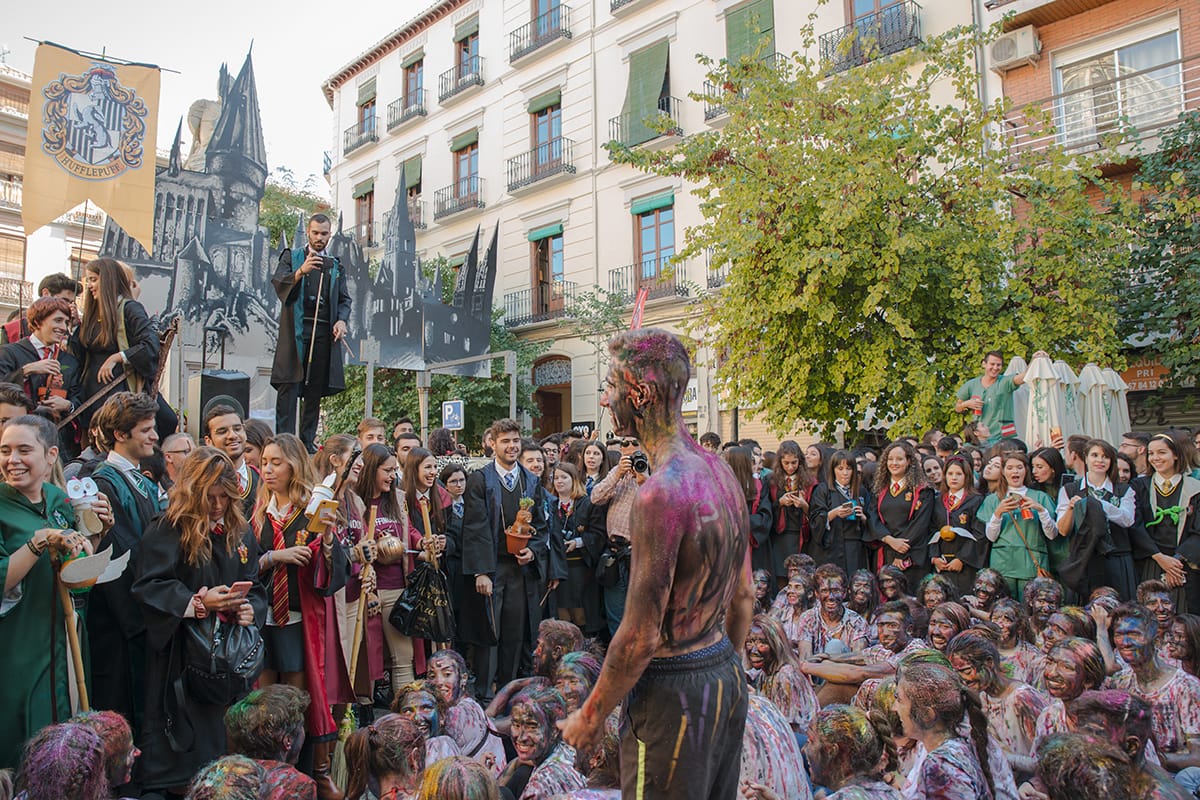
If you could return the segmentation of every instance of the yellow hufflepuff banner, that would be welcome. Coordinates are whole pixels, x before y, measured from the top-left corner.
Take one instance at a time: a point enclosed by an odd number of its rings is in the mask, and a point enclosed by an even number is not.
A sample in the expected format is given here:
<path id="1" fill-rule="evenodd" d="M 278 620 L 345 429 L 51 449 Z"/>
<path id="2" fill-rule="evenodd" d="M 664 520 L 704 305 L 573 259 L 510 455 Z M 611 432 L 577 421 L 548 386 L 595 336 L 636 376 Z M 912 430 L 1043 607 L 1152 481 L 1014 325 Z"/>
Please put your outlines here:
<path id="1" fill-rule="evenodd" d="M 86 56 L 59 45 L 43 42 L 37 49 L 32 82 L 23 189 L 22 218 L 27 235 L 87 200 L 96 203 L 149 252 L 153 252 L 155 156 L 160 70 L 152 65 L 116 63 Z"/>

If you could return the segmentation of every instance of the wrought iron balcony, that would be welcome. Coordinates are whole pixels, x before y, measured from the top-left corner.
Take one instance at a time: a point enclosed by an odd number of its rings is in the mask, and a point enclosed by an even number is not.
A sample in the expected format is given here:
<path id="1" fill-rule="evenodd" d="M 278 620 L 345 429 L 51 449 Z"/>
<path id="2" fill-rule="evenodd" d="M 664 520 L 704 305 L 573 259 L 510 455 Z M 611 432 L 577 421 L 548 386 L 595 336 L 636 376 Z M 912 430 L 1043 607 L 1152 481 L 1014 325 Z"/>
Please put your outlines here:
<path id="1" fill-rule="evenodd" d="M 449 186 L 436 191 L 434 197 L 434 216 L 435 220 L 469 209 L 486 207 L 482 197 L 483 187 L 483 180 L 475 176 L 470 176 L 459 180 Z"/>
<path id="2" fill-rule="evenodd" d="M 715 268 L 710 267 L 706 270 L 707 276 L 707 289 L 717 289 L 723 286 L 727 283 L 730 272 L 730 265 L 726 263 Z"/>
<path id="3" fill-rule="evenodd" d="M 1006 131 L 1014 153 L 1043 150 L 1055 142 L 1078 154 L 1098 149 L 1108 137 L 1118 136 L 1123 144 L 1143 141 L 1161 133 L 1163 129 L 1175 123 L 1182 111 L 1200 108 L 1200 55 L 1194 55 L 1141 70 L 1117 74 L 1110 57 L 1104 68 L 1111 78 L 1036 101 L 1008 115 Z"/>
<path id="4" fill-rule="evenodd" d="M 350 230 L 350 234 L 359 245 L 364 248 L 375 247 L 379 244 L 377 233 L 380 229 L 378 225 L 373 221 L 356 223 Z"/>
<path id="5" fill-rule="evenodd" d="M 820 39 L 820 56 L 822 61 L 830 64 L 833 72 L 840 72 L 875 59 L 908 49 L 920 43 L 920 6 L 912 0 L 906 0 L 876 13 L 860 17 L 851 24 L 822 35 Z"/>
<path id="6" fill-rule="evenodd" d="M 552 42 L 561 39 L 569 39 L 573 36 L 570 27 L 570 8 L 559 5 L 510 33 L 510 64 Z"/>
<path id="7" fill-rule="evenodd" d="M 669 297 L 688 297 L 688 289 L 682 278 L 682 263 L 672 261 L 671 257 L 647 259 L 609 271 L 609 292 L 624 298 L 626 303 L 633 302 L 641 288 L 647 289 L 647 300 Z"/>
<path id="8" fill-rule="evenodd" d="M 616 12 L 637 1 L 638 0 L 610 0 L 610 12 Z"/>
<path id="9" fill-rule="evenodd" d="M 704 103 L 704 118 L 706 122 L 722 115 L 726 112 L 725 104 L 716 97 L 731 93 L 733 89 L 725 85 L 717 84 L 706 80 L 703 85 L 705 98 Z M 771 70 L 779 69 L 789 58 L 783 54 L 775 52 L 763 57 L 758 63 L 764 67 Z M 738 92 L 743 98 L 747 95 L 748 89 L 744 87 Z"/>
<path id="10" fill-rule="evenodd" d="M 390 131 L 401 124 L 419 116 L 426 116 L 428 112 L 426 103 L 427 91 L 423 88 L 415 91 L 390 103 L 387 110 L 387 130 Z"/>
<path id="11" fill-rule="evenodd" d="M 449 70 L 442 73 L 439 77 L 439 100 L 442 102 L 472 87 L 484 85 L 483 71 L 484 61 L 481 56 L 473 56 Z"/>
<path id="12" fill-rule="evenodd" d="M 0 180 L 0 208 L 20 209 L 22 207 L 23 185 L 22 181 L 6 180 Z"/>
<path id="13" fill-rule="evenodd" d="M 351 152 L 369 143 L 378 142 L 376 120 L 374 116 L 363 120 L 347 129 L 344 133 L 343 142 L 343 155 L 347 155 Z"/>
<path id="14" fill-rule="evenodd" d="M 548 321 L 569 315 L 576 296 L 576 283 L 568 281 L 556 281 L 549 283 L 542 283 L 530 288 L 504 294 L 504 323 L 506 327 L 513 328 Z"/>
<path id="15" fill-rule="evenodd" d="M 636 112 L 625 113 L 610 119 L 610 140 L 628 146 L 633 146 L 666 135 L 682 135 L 680 124 L 682 102 L 676 97 L 662 97 L 658 102 L 657 111 L 640 119 L 636 118 Z M 665 119 L 673 123 L 665 133 L 659 131 Z"/>
<path id="16" fill-rule="evenodd" d="M 428 203 L 422 201 L 418 195 L 417 197 L 409 197 L 407 202 L 408 208 L 409 218 L 415 229 L 427 229 L 429 216 L 428 207 Z M 382 222 L 382 233 L 386 236 L 392 211 L 384 211 Z"/>
<path id="17" fill-rule="evenodd" d="M 560 137 L 544 143 L 523 154 L 508 160 L 508 189 L 510 193 L 522 189 L 548 177 L 560 174 L 572 174 L 577 171 L 573 161 L 573 140 Z"/>

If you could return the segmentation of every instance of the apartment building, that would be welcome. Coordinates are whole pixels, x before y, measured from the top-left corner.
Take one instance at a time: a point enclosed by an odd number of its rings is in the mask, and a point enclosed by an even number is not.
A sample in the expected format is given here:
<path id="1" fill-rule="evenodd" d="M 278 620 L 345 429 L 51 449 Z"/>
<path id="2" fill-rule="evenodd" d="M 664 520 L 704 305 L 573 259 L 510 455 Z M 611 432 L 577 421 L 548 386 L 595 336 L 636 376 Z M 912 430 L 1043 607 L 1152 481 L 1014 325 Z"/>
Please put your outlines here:
<path id="1" fill-rule="evenodd" d="M 640 289 L 648 294 L 643 323 L 681 330 L 697 294 L 720 287 L 723 275 L 703 260 L 678 261 L 687 228 L 702 221 L 697 201 L 686 183 L 611 163 L 604 145 L 611 140 L 653 149 L 723 123 L 723 110 L 688 98 L 704 90 L 705 70 L 695 55 L 734 59 L 760 52 L 788 54 L 803 47 L 799 30 L 815 11 L 820 52 L 850 69 L 862 55 L 837 46 L 855 28 L 878 39 L 882 56 L 916 45 L 923 37 L 976 21 L 982 5 L 914 0 L 790 0 L 442 0 L 345 63 L 322 87 L 333 111 L 335 145 L 326 163 L 335 202 L 370 257 L 379 258 L 384 216 L 403 180 L 422 258 L 443 257 L 460 264 L 478 226 L 488 233 L 498 223 L 500 254 L 495 303 L 504 307 L 504 324 L 523 337 L 552 342 L 532 371 L 538 408 L 528 421 L 541 434 L 577 425 L 608 427 L 599 410 L 598 356 L 567 316 L 574 297 L 597 286 L 622 297 L 630 308 Z M 716 392 L 712 355 L 701 341 L 698 369 L 685 401 L 685 413 L 694 431 L 759 436 L 768 448 L 778 441 L 746 411 L 733 408 Z M 645 123 L 656 115 L 671 120 L 665 135 Z"/>
<path id="2" fill-rule="evenodd" d="M 37 283 L 48 274 L 70 271 L 77 276 L 83 264 L 96 256 L 105 222 L 104 212 L 94 205 L 86 210 L 81 206 L 26 237 L 21 217 L 25 152 L 31 97 L 31 75 L 0 61 L 0 322 L 4 321 L 12 310 L 29 305 Z"/>
<path id="3" fill-rule="evenodd" d="M 1049 136 L 1037 137 L 1026 122 L 1025 107 L 1032 106 L 1050 115 L 1055 124 L 1054 139 L 1076 153 L 1096 150 L 1107 135 L 1123 134 L 1122 151 L 1131 155 L 1156 149 L 1162 133 L 1182 112 L 1200 109 L 1200 4 L 1192 0 L 987 0 L 987 21 L 1003 19 L 1005 34 L 987 50 L 988 69 L 1002 76 L 1002 90 L 1011 103 L 1010 130 L 1015 146 L 1034 150 L 1048 146 Z M 1171 425 L 1200 426 L 1200 406 L 1194 403 L 1195 390 L 1165 395 L 1159 391 L 1166 369 L 1154 360 L 1134 357 L 1123 376 L 1130 387 L 1130 414 L 1135 427 L 1157 429 Z M 1110 177 L 1129 187 L 1140 163 L 1136 157 L 1105 169 Z"/>

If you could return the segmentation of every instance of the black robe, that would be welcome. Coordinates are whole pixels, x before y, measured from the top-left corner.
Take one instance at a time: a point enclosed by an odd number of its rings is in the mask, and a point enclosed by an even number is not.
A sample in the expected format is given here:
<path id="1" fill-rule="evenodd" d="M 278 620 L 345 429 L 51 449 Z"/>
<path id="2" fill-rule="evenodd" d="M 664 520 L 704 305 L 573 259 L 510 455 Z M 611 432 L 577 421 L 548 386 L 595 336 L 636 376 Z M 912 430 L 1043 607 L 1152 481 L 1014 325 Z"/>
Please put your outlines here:
<path id="1" fill-rule="evenodd" d="M 922 577 L 928 573 L 928 544 L 936 502 L 934 490 L 928 485 L 922 485 L 915 491 L 907 484 L 896 498 L 891 496 L 889 486 L 885 485 L 876 501 L 882 526 L 886 529 L 885 534 L 905 540 L 909 543 L 909 551 L 902 555 L 887 546 L 883 546 L 884 564 L 892 564 L 894 560 L 907 558 L 912 564 L 905 571 L 910 586 L 916 586 Z M 904 509 L 903 513 L 890 515 L 888 508 L 895 510 L 901 504 Z M 890 528 L 888 523 L 889 517 L 892 521 Z"/>
<path id="2" fill-rule="evenodd" d="M 774 515 L 769 493 L 769 488 L 766 482 L 755 479 L 755 489 L 758 499 L 747 504 L 750 515 L 750 534 L 752 570 L 765 570 L 773 575 L 775 571 L 775 562 L 772 546 L 772 535 L 774 524 Z"/>
<path id="3" fill-rule="evenodd" d="M 949 560 L 956 556 L 964 565 L 961 571 L 940 573 L 954 584 L 960 596 L 972 595 L 974 581 L 978 570 L 987 567 L 990 553 L 990 542 L 986 539 L 985 524 L 977 519 L 978 510 L 983 501 L 983 495 L 977 494 L 966 495 L 955 509 L 947 509 L 944 496 L 939 493 L 936 498 L 931 534 L 945 526 L 963 528 L 975 535 L 975 540 L 960 536 L 945 542 L 940 537 L 929 546 L 929 559 L 937 556 Z"/>
<path id="4" fill-rule="evenodd" d="M 54 416 L 48 407 L 39 403 L 38 397 L 49 376 L 39 373 L 26 376 L 21 371 L 25 365 L 42 360 L 36 349 L 27 337 L 18 341 L 0 347 L 0 381 L 11 383 L 22 387 L 25 393 L 38 407 L 35 413 L 54 420 Z M 61 348 L 57 358 L 60 365 L 64 391 L 74 410 L 83 399 L 82 388 L 82 368 L 80 362 L 65 348 Z M 79 453 L 77 443 L 79 439 L 77 423 L 73 422 L 60 431 L 60 455 L 65 463 Z"/>
<path id="5" fill-rule="evenodd" d="M 124 304 L 125 331 L 129 346 L 124 352 L 129 364 L 117 366 L 113 375 L 121 375 L 128 368 L 140 381 L 137 390 L 142 390 L 141 382 L 150 382 L 157 374 L 159 358 L 159 340 L 158 335 L 142 304 L 134 300 L 127 300 Z M 89 398 L 103 385 L 98 376 L 99 370 L 107 358 L 119 351 L 117 342 L 104 346 L 93 340 L 84 340 L 82 325 L 69 340 L 69 350 L 82 366 L 81 390 L 83 399 Z M 103 405 L 103 401 L 97 401 L 79 416 L 80 430 L 86 430 L 93 414 Z M 132 391 L 136 388 L 122 382 L 113 391 Z"/>
<path id="6" fill-rule="evenodd" d="M 261 628 L 266 618 L 266 593 L 258 578 L 258 545 L 249 528 L 242 532 L 237 549 L 228 554 L 223 537 L 210 534 L 211 558 L 194 566 L 187 563 L 179 547 L 179 531 L 161 518 L 144 533 L 132 595 L 142 605 L 147 631 L 146 707 L 145 724 L 137 744 L 143 752 L 137 763 L 140 781 L 147 790 L 186 786 L 202 766 L 226 753 L 225 707 L 198 703 L 182 694 L 182 705 L 174 691 L 176 680 L 181 680 L 183 616 L 197 590 L 249 580 L 253 584 L 248 597 L 255 610 L 255 624 Z M 174 751 L 166 733 L 169 717 L 176 736 L 187 740 L 180 742 L 181 752 Z"/>
<path id="7" fill-rule="evenodd" d="M 584 608 L 586 634 L 597 633 L 606 625 L 601 602 L 601 590 L 595 580 L 596 567 L 607 540 L 607 507 L 594 505 L 585 494 L 573 502 L 570 513 L 564 517 L 557 498 L 552 498 L 548 520 L 551 549 L 551 573 L 564 576 L 556 593 L 559 608 Z M 584 546 L 568 554 L 565 548 L 566 540 L 580 538 Z"/>
<path id="8" fill-rule="evenodd" d="M 294 262 L 291 249 L 281 252 L 272 280 L 272 284 L 281 303 L 277 341 L 271 374 L 271 386 L 278 388 L 290 384 L 304 383 L 307 352 L 300 352 L 309 344 L 303 337 L 297 336 L 297 311 L 303 315 L 302 287 L 307 280 L 320 280 L 320 275 L 313 273 L 296 282 L 295 275 L 298 266 Z M 345 388 L 344 363 L 340 345 L 333 342 L 331 331 L 329 338 L 331 348 L 328 375 L 323 377 L 322 395 L 327 396 L 339 393 Z M 336 305 L 330 308 L 330 320 L 326 323 L 331 327 L 338 320 L 349 323 L 352 307 L 345 276 L 342 272 L 335 281 Z M 330 278 L 326 276 L 322 292 L 323 298 L 328 296 Z"/>
<path id="9" fill-rule="evenodd" d="M 866 547 L 867 543 L 877 541 L 884 532 L 873 497 L 868 487 L 860 487 L 857 497 L 859 512 L 855 518 L 828 518 L 829 512 L 847 502 L 839 489 L 822 482 L 813 488 L 809 506 L 809 519 L 810 539 L 804 551 L 818 564 L 832 563 L 844 569 L 849 577 L 860 568 L 874 570 Z"/>

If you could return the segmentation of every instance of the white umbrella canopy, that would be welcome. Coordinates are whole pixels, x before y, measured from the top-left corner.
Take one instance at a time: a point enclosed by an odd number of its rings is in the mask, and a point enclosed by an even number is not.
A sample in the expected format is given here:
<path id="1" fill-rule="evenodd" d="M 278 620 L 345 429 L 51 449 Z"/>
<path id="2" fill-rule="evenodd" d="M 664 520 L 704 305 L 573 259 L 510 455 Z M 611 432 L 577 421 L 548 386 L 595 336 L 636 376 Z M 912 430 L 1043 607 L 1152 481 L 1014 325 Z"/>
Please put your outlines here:
<path id="1" fill-rule="evenodd" d="M 1107 385 L 1112 392 L 1109 418 L 1110 428 L 1115 438 L 1115 444 L 1119 444 L 1120 437 L 1133 429 L 1129 414 L 1127 394 L 1129 387 L 1118 372 L 1111 368 L 1104 368 L 1103 373 Z"/>
<path id="2" fill-rule="evenodd" d="M 1027 443 L 1031 451 L 1037 447 L 1052 446 L 1055 433 L 1065 436 L 1065 398 L 1062 382 L 1049 357 L 1035 357 L 1026 372 L 1024 386 L 1028 388 L 1028 409 L 1024 424 Z"/>
<path id="3" fill-rule="evenodd" d="M 1053 367 L 1059 378 L 1064 404 L 1062 422 L 1062 432 L 1064 440 L 1070 436 L 1081 434 L 1083 430 L 1081 410 L 1082 398 L 1079 392 L 1079 378 L 1068 364 L 1061 359 L 1054 362 Z"/>
<path id="4" fill-rule="evenodd" d="M 1090 437 L 1112 441 L 1107 410 L 1105 406 L 1105 393 L 1108 389 L 1101 370 L 1095 363 L 1088 363 L 1079 374 L 1079 392 L 1082 399 L 1081 412 L 1084 434 Z"/>
<path id="5" fill-rule="evenodd" d="M 1029 439 L 1027 435 L 1026 422 L 1029 400 L 1029 391 L 1026 385 L 1022 384 L 1013 392 L 1013 407 L 1014 419 L 1017 430 L 1017 437 L 1028 443 Z M 1004 374 L 1011 376 L 1025 375 L 1028 365 L 1022 357 L 1014 356 L 1010 361 Z"/>

